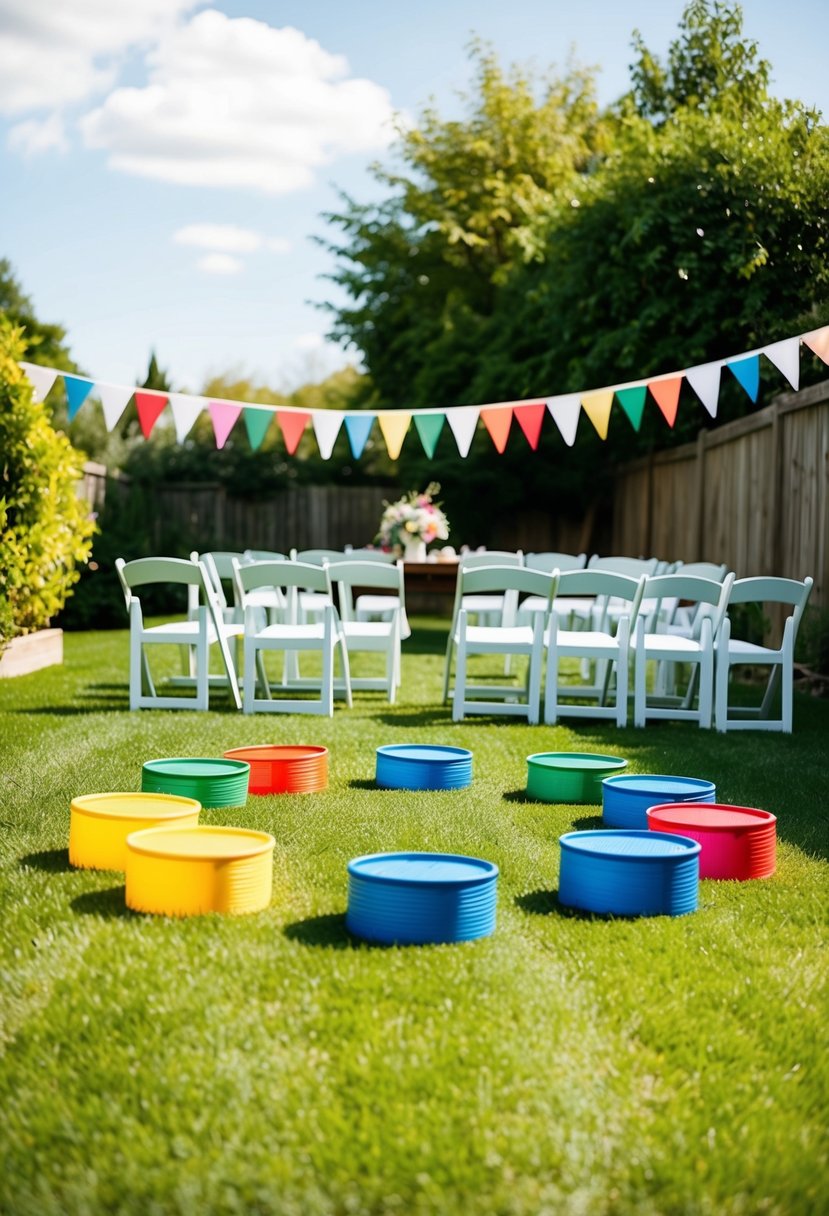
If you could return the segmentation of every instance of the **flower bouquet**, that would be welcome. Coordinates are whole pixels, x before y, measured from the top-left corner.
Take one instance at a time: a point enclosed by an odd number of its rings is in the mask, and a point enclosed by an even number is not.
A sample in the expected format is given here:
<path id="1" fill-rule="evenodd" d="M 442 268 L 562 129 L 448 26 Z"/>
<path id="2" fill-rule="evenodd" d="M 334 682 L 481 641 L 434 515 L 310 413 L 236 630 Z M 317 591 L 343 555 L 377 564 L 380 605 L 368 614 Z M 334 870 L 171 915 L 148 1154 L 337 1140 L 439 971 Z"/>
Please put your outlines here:
<path id="1" fill-rule="evenodd" d="M 375 541 L 385 550 L 394 550 L 410 560 L 425 560 L 427 544 L 438 539 L 447 540 L 449 535 L 449 525 L 441 506 L 433 500 L 441 487 L 436 483 L 431 483 L 421 494 L 413 491 L 394 503 L 383 502 L 385 507 Z"/>

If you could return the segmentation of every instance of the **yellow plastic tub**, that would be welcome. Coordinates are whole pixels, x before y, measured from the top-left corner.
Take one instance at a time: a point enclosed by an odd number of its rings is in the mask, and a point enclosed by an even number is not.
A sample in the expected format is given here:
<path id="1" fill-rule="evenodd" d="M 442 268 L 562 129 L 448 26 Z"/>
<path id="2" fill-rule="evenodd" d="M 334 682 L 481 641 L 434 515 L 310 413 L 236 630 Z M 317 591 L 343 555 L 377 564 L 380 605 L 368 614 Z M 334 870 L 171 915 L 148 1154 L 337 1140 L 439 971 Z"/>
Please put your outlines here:
<path id="1" fill-rule="evenodd" d="M 137 830 L 165 826 L 189 827 L 198 825 L 201 804 L 195 799 L 171 795 L 141 792 L 93 794 L 77 797 L 70 804 L 69 860 L 71 865 L 84 868 L 125 871 L 127 854 L 126 837 Z"/>
<path id="2" fill-rule="evenodd" d="M 173 916 L 199 915 L 208 913 L 247 914 L 266 908 L 270 902 L 272 885 L 272 857 L 275 841 L 269 833 L 244 829 L 203 825 L 185 828 L 173 827 L 137 831 L 127 839 L 126 905 L 135 911 Z"/>

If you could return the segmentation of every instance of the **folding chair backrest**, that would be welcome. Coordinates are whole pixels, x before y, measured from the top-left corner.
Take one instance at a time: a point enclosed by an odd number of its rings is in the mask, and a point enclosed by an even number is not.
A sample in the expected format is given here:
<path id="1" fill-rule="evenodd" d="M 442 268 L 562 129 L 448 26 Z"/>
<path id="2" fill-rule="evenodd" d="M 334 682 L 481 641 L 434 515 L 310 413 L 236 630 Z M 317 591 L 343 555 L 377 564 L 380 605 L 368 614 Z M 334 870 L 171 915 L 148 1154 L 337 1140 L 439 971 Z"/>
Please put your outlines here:
<path id="1" fill-rule="evenodd" d="M 288 554 L 276 551 L 253 549 L 245 549 L 243 556 L 249 561 L 284 560 L 289 560 Z"/>
<path id="2" fill-rule="evenodd" d="M 346 556 L 344 550 L 322 549 L 309 549 L 300 551 L 294 550 L 291 551 L 291 558 L 294 562 L 298 562 L 322 567 L 324 562 L 330 562 Z"/>
<path id="3" fill-rule="evenodd" d="M 561 572 L 556 595 L 562 597 L 596 597 L 596 605 L 599 615 L 593 627 L 597 629 L 605 629 L 608 607 L 611 598 L 629 604 L 628 613 L 632 629 L 638 615 L 644 594 L 647 578 L 643 573 L 638 578 L 608 570 L 588 568 Z"/>
<path id="4" fill-rule="evenodd" d="M 813 586 L 813 579 L 809 576 L 802 582 L 788 578 L 759 576 L 746 578 L 734 581 L 729 597 L 727 608 L 741 604 L 777 604 L 792 606 L 792 624 L 793 642 L 796 637 L 805 608 Z"/>
<path id="5" fill-rule="evenodd" d="M 679 562 L 675 572 L 683 575 L 706 578 L 721 583 L 728 570 L 727 563 L 716 564 L 718 563 L 704 562 L 685 563 Z"/>
<path id="6" fill-rule="evenodd" d="M 361 560 L 350 560 L 332 563 L 327 567 L 331 580 L 337 583 L 340 608 L 343 621 L 351 621 L 353 612 L 353 588 L 386 589 L 396 593 L 401 610 L 405 614 L 403 563 L 399 561 L 393 565 Z"/>
<path id="7" fill-rule="evenodd" d="M 659 602 L 665 599 L 675 599 L 701 605 L 710 605 L 712 610 L 698 613 L 698 619 L 700 627 L 703 619 L 711 619 L 712 635 L 716 636 L 725 612 L 734 579 L 733 573 L 728 573 L 721 583 L 708 579 L 685 575 L 680 568 L 678 573 L 651 577 L 646 580 L 644 592 L 645 599 L 657 601 L 657 614 L 659 610 Z"/>
<path id="8" fill-rule="evenodd" d="M 143 585 L 162 583 L 172 583 L 202 587 L 207 594 L 207 590 L 204 566 L 197 561 L 185 559 L 165 557 L 143 558 L 120 564 L 119 576 L 130 591 Z"/>
<path id="9" fill-rule="evenodd" d="M 539 570 L 550 574 L 555 570 L 563 571 L 578 570 L 585 568 L 587 558 L 585 553 L 576 555 L 559 552 L 548 551 L 536 553 L 526 553 L 524 560 L 524 564 L 528 569 Z"/>
<path id="10" fill-rule="evenodd" d="M 588 568 L 598 570 L 604 570 L 637 578 L 644 574 L 650 577 L 655 574 L 660 563 L 658 558 L 647 559 L 618 556 L 600 557 L 593 554 L 588 563 Z"/>
<path id="11" fill-rule="evenodd" d="M 360 549 L 347 550 L 335 557 L 328 559 L 330 564 L 353 561 L 370 562 L 389 565 L 394 564 L 397 560 L 393 552 L 376 549 Z"/>
<path id="12" fill-rule="evenodd" d="M 459 562 L 459 569 L 471 569 L 479 567 L 496 565 L 501 566 L 522 566 L 524 562 L 523 551 L 503 551 L 491 550 L 480 553 L 470 553 L 461 555 Z"/>
<path id="13" fill-rule="evenodd" d="M 237 566 L 238 583 L 243 594 L 252 590 L 265 587 L 285 590 L 295 587 L 330 594 L 330 581 L 326 567 L 291 561 L 266 561 Z"/>
<path id="14" fill-rule="evenodd" d="M 461 596 L 472 594 L 504 592 L 510 590 L 517 590 L 519 594 L 534 595 L 552 598 L 557 581 L 554 575 L 539 571 L 529 570 L 521 566 L 490 565 L 471 569 L 462 568 L 459 572 L 459 584 Z"/>

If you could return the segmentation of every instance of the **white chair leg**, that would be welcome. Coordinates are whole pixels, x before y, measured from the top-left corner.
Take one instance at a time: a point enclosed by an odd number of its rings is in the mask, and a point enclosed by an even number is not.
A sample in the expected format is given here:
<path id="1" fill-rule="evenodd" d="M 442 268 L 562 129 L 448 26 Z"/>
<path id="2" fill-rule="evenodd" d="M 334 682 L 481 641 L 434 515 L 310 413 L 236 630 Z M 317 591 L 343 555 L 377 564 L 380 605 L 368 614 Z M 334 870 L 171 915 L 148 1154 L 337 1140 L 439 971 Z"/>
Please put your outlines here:
<path id="1" fill-rule="evenodd" d="M 528 700 L 527 713 L 529 724 L 538 724 L 540 711 L 541 673 L 543 654 L 543 623 L 538 615 L 533 626 L 533 637 L 532 648 L 529 660 Z"/>
<path id="2" fill-rule="evenodd" d="M 557 720 L 557 694 L 559 657 L 557 645 L 558 630 L 556 621 L 551 621 L 547 655 L 547 664 L 544 705 L 544 721 L 546 725 L 555 725 Z"/>
<path id="3" fill-rule="evenodd" d="M 636 625 L 635 637 L 634 678 L 634 726 L 640 728 L 645 726 L 646 718 L 646 658 L 643 623 L 640 618 Z"/>
<path id="4" fill-rule="evenodd" d="M 616 664 L 616 723 L 618 728 L 624 728 L 627 722 L 628 702 L 628 685 L 629 673 L 628 669 L 629 635 L 630 623 L 628 617 L 622 617 L 617 628 L 617 642 L 619 649 Z"/>
<path id="5" fill-rule="evenodd" d="M 698 710 L 700 727 L 704 729 L 710 729 L 712 724 L 712 702 L 714 670 L 713 672 L 714 656 L 713 642 L 710 619 L 705 618 L 702 623 L 700 642 L 701 651 L 698 664 L 699 678 Z"/>
<path id="6" fill-rule="evenodd" d="M 466 669 L 467 665 L 466 644 L 467 616 L 466 610 L 461 610 L 458 620 L 458 641 L 456 662 L 455 683 L 453 702 L 453 721 L 462 721 L 464 716 L 464 697 L 466 681 Z"/>
<path id="7" fill-rule="evenodd" d="M 730 637 L 730 621 L 726 616 L 720 628 L 715 656 L 715 724 L 717 732 L 724 733 L 728 728 L 728 688 L 730 669 L 729 651 Z"/>

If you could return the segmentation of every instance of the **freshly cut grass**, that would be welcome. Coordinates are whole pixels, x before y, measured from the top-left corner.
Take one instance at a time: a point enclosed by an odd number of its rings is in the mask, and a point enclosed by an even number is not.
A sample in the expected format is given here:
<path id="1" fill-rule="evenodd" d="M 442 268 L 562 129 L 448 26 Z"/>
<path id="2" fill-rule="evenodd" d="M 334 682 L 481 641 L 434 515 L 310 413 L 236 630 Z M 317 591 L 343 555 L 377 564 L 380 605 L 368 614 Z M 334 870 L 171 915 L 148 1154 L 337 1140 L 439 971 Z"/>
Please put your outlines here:
<path id="1" fill-rule="evenodd" d="M 610 724 L 549 728 L 491 717 L 454 724 L 440 700 L 445 622 L 421 621 L 405 650 L 402 701 L 391 708 L 380 695 L 356 694 L 353 711 L 338 707 L 333 720 L 287 715 L 242 717 L 216 692 L 211 712 L 128 712 L 126 634 L 69 635 L 65 667 L 1 683 L 0 936 L 0 1211 L 28 1216 L 76 1213 L 499 1213 L 522 1216 L 544 1213 L 816 1213 L 828 1210 L 825 924 L 827 895 L 826 749 L 829 703 L 798 698 L 794 736 L 709 734 L 683 723 L 617 731 Z M 330 789 L 314 795 L 251 797 L 241 810 L 204 812 L 203 821 L 268 829 L 276 838 L 273 902 L 266 912 L 243 918 L 156 919 L 126 912 L 121 874 L 71 870 L 67 855 L 69 802 L 78 793 L 139 788 L 142 761 L 167 755 L 216 755 L 231 747 L 264 742 L 324 744 L 330 748 Z M 624 921 L 581 916 L 557 905 L 558 836 L 567 829 L 599 826 L 599 808 L 546 805 L 525 800 L 527 754 L 567 749 L 625 755 L 632 771 L 689 774 L 715 780 L 720 800 L 764 807 L 778 815 L 778 871 L 768 882 L 701 884 L 700 910 L 692 916 Z M 447 850 L 485 857 L 500 865 L 498 927 L 493 938 L 457 946 L 379 948 L 353 941 L 344 929 L 348 858 L 385 849 Z M 475 778 L 469 790 L 428 793 L 377 790 L 373 783 L 376 746 L 409 740 L 471 747 Z"/>

